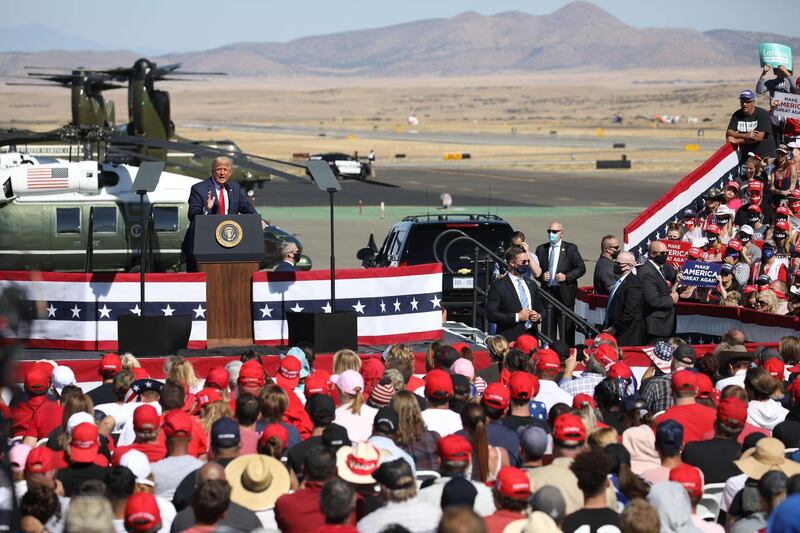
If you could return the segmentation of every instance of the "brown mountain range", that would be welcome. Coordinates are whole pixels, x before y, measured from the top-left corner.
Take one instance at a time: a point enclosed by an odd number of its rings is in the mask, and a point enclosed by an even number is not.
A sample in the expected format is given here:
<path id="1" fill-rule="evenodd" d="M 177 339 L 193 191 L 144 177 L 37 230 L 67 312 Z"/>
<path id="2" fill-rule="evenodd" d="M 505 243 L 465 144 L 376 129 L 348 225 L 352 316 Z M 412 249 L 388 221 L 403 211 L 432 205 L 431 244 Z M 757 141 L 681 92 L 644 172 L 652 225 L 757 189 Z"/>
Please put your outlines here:
<path id="1" fill-rule="evenodd" d="M 432 75 L 461 76 L 577 68 L 591 70 L 638 68 L 693 68 L 758 65 L 757 48 L 759 42 L 776 41 L 800 50 L 800 39 L 777 35 L 727 30 L 715 30 L 703 33 L 692 29 L 638 28 L 626 24 L 595 5 L 577 0 L 550 14 L 538 16 L 519 12 L 507 12 L 489 16 L 468 12 L 446 19 L 429 19 L 380 28 L 301 38 L 285 43 L 238 43 L 215 49 L 190 53 L 170 54 L 155 58 L 160 63 L 180 62 L 190 70 L 223 70 L 234 76 L 399 76 Z M 0 53 L 0 75 L 20 75 L 22 65 L 69 67 L 80 65 L 98 67 L 130 65 L 136 57 L 135 52 L 74 52 Z"/>

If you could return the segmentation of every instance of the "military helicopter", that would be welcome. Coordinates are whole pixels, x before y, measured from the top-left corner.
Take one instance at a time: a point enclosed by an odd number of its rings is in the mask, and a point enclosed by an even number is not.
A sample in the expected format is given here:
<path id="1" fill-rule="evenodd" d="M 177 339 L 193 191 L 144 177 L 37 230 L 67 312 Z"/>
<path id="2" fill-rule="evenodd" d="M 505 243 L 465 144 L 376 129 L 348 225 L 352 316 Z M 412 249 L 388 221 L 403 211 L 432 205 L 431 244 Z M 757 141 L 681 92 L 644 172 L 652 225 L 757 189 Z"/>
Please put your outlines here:
<path id="1" fill-rule="evenodd" d="M 173 172 L 163 172 L 156 191 L 147 195 L 145 204 L 149 231 L 141 232 L 139 198 L 131 188 L 139 166 L 103 160 L 113 143 L 138 142 L 147 147 L 148 139 L 116 134 L 107 128 L 75 128 L 66 126 L 55 131 L 39 134 L 21 131 L 0 132 L 0 146 L 11 146 L 11 151 L 0 154 L 0 269 L 78 272 L 131 272 L 143 268 L 149 272 L 181 271 L 183 267 L 180 246 L 189 225 L 187 201 L 191 187 L 200 179 Z M 35 156 L 13 151 L 18 144 L 53 141 L 78 143 L 83 147 L 101 147 L 96 154 L 91 148 L 83 160 L 73 161 L 47 156 Z M 270 225 L 264 231 L 265 255 L 261 268 L 269 268 L 281 261 L 280 249 L 283 242 L 292 241 L 302 250 L 302 245 L 297 238 L 277 226 Z M 179 143 L 179 149 L 195 149 L 207 158 L 228 152 L 205 146 L 185 146 Z M 143 246 L 150 250 L 151 264 L 142 265 L 139 251 L 144 233 L 151 237 Z M 305 179 L 272 167 L 261 167 L 277 175 L 307 183 Z M 311 269 L 311 260 L 304 255 L 296 266 L 301 270 Z M 171 142 L 160 141 L 155 148 L 171 149 Z M 244 163 L 258 167 L 248 157 Z"/>
<path id="2" fill-rule="evenodd" d="M 27 66 L 29 76 L 39 82 L 46 82 L 72 88 L 72 126 L 80 127 L 95 126 L 114 126 L 114 103 L 103 99 L 102 91 L 125 87 L 112 82 L 127 82 L 128 92 L 128 123 L 119 127 L 119 134 L 161 141 L 171 141 L 188 145 L 204 145 L 224 150 L 230 155 L 242 153 L 240 148 L 231 140 L 210 140 L 196 141 L 175 135 L 175 126 L 171 119 L 170 94 L 166 91 L 156 89 L 155 83 L 161 81 L 189 81 L 191 76 L 215 76 L 226 75 L 221 72 L 194 72 L 180 71 L 180 63 L 161 66 L 142 57 L 131 66 L 103 70 L 78 68 L 67 74 L 37 72 L 47 68 Z M 207 177 L 212 160 L 196 152 L 163 148 L 153 145 L 118 143 L 109 158 L 115 162 L 135 165 L 143 161 L 164 160 L 167 164 L 167 170 L 201 178 Z M 248 194 L 256 187 L 263 187 L 264 183 L 272 179 L 272 174 L 259 169 L 236 166 L 230 179 L 238 182 Z M 10 85 L 42 85 L 47 83 L 31 83 L 9 82 Z"/>

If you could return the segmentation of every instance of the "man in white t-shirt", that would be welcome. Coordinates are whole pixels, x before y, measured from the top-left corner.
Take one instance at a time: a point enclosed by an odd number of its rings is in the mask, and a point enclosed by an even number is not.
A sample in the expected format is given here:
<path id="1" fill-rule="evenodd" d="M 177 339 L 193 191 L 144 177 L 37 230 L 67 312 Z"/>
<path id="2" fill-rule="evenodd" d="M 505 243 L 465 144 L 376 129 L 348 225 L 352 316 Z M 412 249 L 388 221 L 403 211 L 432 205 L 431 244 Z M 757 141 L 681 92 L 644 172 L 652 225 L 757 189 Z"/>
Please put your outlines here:
<path id="1" fill-rule="evenodd" d="M 427 374 L 425 380 L 425 394 L 428 406 L 422 413 L 422 417 L 427 429 L 436 432 L 442 437 L 452 434 L 463 429 L 459 414 L 449 409 L 449 402 L 453 395 L 453 384 L 451 376 L 446 372 L 440 369 L 434 369 Z"/>

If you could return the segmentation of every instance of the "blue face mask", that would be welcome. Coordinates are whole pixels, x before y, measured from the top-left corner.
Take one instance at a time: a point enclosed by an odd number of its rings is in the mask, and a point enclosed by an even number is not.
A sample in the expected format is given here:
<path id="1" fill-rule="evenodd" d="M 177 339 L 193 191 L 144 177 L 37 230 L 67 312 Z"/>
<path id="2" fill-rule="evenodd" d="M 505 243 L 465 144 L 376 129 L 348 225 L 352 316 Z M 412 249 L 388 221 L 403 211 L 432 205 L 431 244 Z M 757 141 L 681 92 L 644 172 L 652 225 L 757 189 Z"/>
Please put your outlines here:
<path id="1" fill-rule="evenodd" d="M 769 248 L 764 248 L 762 251 L 762 257 L 766 259 L 770 259 L 774 256 L 775 252 L 773 249 Z"/>
<path id="2" fill-rule="evenodd" d="M 531 270 L 529 265 L 525 264 L 521 264 L 517 265 L 516 270 L 520 276 L 528 274 Z"/>
<path id="3" fill-rule="evenodd" d="M 549 241 L 552 244 L 554 244 L 559 241 L 558 240 L 559 238 L 558 233 L 548 233 Z"/>
<path id="4" fill-rule="evenodd" d="M 726 257 L 729 257 L 734 260 L 738 260 L 739 256 L 739 254 L 737 253 L 729 253 L 731 254 L 726 254 Z"/>

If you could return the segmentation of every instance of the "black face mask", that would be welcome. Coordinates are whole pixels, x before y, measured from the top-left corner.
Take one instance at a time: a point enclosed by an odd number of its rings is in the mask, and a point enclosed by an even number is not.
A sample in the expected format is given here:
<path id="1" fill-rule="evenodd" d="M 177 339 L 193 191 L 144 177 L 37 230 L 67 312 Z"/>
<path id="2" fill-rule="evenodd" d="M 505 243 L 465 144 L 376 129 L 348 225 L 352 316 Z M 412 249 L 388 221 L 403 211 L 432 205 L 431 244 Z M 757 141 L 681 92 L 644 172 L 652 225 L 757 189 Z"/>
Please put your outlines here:
<path id="1" fill-rule="evenodd" d="M 621 265 L 615 263 L 613 267 L 613 271 L 615 275 L 620 275 L 620 276 L 625 273 Z"/>
<path id="2" fill-rule="evenodd" d="M 715 243 L 717 240 L 717 236 L 712 234 L 708 235 L 706 235 L 706 238 L 709 243 Z"/>
<path id="3" fill-rule="evenodd" d="M 653 262 L 660 266 L 663 266 L 667 261 L 667 253 L 665 252 L 663 253 L 659 253 L 653 256 L 652 258 Z"/>
<path id="4" fill-rule="evenodd" d="M 750 217 L 748 220 L 752 226 L 758 223 L 759 221 L 759 217 L 755 216 L 757 217 Z"/>
<path id="5" fill-rule="evenodd" d="M 727 225 L 729 221 L 729 218 L 727 217 L 718 217 L 717 220 L 720 225 Z"/>
<path id="6" fill-rule="evenodd" d="M 748 244 L 751 240 L 750 236 L 740 236 L 739 240 L 745 245 Z"/>
<path id="7" fill-rule="evenodd" d="M 614 250 L 611 252 L 611 256 L 612 260 L 617 258 L 620 252 L 620 250 L 616 249 L 618 250 Z"/>
<path id="8" fill-rule="evenodd" d="M 775 233 L 775 239 L 778 240 L 782 240 L 786 238 L 786 233 Z"/>
<path id="9" fill-rule="evenodd" d="M 295 252 L 291 255 L 292 258 L 295 262 L 300 260 L 301 256 L 301 255 L 299 251 Z"/>

